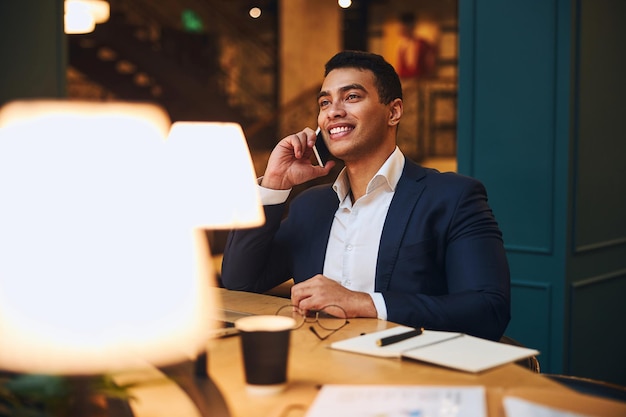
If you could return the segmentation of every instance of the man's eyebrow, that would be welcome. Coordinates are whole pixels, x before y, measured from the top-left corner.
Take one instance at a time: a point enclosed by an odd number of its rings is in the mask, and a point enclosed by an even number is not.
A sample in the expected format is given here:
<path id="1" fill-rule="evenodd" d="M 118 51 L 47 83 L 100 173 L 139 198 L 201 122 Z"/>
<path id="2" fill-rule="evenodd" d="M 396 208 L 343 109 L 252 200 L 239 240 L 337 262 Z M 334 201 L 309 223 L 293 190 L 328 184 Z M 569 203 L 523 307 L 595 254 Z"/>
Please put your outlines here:
<path id="1" fill-rule="evenodd" d="M 351 90 L 355 90 L 367 91 L 363 85 L 357 83 L 353 83 L 339 88 L 340 93 L 341 92 L 345 92 Z M 323 90 L 325 91 L 320 91 L 317 96 L 318 99 L 325 96 L 329 96 L 331 92 Z"/>

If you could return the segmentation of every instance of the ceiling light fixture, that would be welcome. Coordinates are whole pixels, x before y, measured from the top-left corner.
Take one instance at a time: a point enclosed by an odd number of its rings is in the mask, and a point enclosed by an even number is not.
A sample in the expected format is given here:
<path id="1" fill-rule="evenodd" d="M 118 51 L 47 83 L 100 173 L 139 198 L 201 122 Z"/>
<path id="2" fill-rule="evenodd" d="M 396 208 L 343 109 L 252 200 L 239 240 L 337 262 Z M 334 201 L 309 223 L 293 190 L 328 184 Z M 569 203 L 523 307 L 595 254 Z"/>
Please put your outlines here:
<path id="1" fill-rule="evenodd" d="M 249 10 L 249 14 L 252 18 L 256 19 L 260 17 L 262 13 L 261 9 L 257 7 L 254 7 Z"/>
<path id="2" fill-rule="evenodd" d="M 350 0 L 338 0 L 338 5 L 342 8 L 346 9 L 350 7 L 352 5 L 352 1 Z"/>
<path id="3" fill-rule="evenodd" d="M 65 0 L 65 34 L 83 34 L 92 32 L 95 28 L 95 25 L 108 21 L 110 14 L 110 6 L 108 2 L 104 0 Z"/>

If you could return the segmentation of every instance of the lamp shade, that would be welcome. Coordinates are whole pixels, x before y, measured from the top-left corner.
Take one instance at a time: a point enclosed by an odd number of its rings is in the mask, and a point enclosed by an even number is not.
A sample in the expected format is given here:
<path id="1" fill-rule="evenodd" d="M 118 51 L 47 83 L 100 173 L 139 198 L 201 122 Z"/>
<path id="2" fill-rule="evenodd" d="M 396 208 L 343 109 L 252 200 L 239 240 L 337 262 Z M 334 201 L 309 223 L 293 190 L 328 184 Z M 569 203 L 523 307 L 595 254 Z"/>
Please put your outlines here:
<path id="1" fill-rule="evenodd" d="M 115 102 L 97 103 L 62 101 L 26 101 L 9 103 L 0 109 L 0 364 L 0 368 L 21 372 L 91 374 L 150 365 L 161 365 L 189 359 L 205 349 L 216 304 L 209 287 L 214 285 L 214 274 L 202 228 L 224 221 L 223 206 L 230 204 L 233 193 L 241 194 L 246 187 L 227 181 L 231 189 L 213 188 L 213 178 L 223 178 L 223 173 L 211 161 L 221 128 L 205 139 L 167 134 L 171 125 L 167 115 L 158 105 Z M 249 162 L 250 153 L 239 145 L 239 152 L 221 152 L 221 158 L 235 163 L 240 159 Z M 245 202 L 254 203 L 258 197 L 252 194 Z M 252 174 L 241 182 L 255 181 Z"/>
<path id="2" fill-rule="evenodd" d="M 189 171 L 189 176 L 201 176 L 202 188 L 188 190 L 201 195 L 207 205 L 211 205 L 211 217 L 201 212 L 195 214 L 212 222 L 203 225 L 210 229 L 243 228 L 263 225 L 265 219 L 261 204 L 249 149 L 241 126 L 235 123 L 217 122 L 177 122 L 172 125 L 168 139 L 176 150 L 175 155 L 180 159 L 179 164 Z"/>

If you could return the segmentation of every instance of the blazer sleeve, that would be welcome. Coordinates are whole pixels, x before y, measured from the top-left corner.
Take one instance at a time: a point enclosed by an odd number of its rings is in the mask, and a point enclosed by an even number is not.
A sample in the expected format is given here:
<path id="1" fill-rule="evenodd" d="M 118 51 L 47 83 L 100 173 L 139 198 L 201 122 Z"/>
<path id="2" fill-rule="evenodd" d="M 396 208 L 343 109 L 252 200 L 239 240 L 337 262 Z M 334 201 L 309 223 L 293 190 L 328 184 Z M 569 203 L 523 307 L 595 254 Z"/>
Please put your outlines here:
<path id="1" fill-rule="evenodd" d="M 389 320 L 414 326 L 449 331 L 457 331 L 497 341 L 503 334 L 510 319 L 510 275 L 501 232 L 489 206 L 485 189 L 480 182 L 466 177 L 456 176 L 460 180 L 431 187 L 437 196 L 429 195 L 427 190 L 418 203 L 414 214 L 405 234 L 405 241 L 412 231 L 419 228 L 418 236 L 425 239 L 418 244 L 401 246 L 400 253 L 388 286 L 382 292 L 386 303 Z"/>
<path id="2" fill-rule="evenodd" d="M 289 210 L 286 204 L 264 206 L 266 223 L 258 228 L 231 231 L 226 243 L 222 265 L 222 284 L 229 289 L 256 292 L 264 292 L 292 278 L 296 282 L 300 282 L 322 272 L 329 233 L 338 203 L 336 195 L 329 184 L 321 184 L 307 189 L 296 196 L 289 204 Z"/>
<path id="3" fill-rule="evenodd" d="M 282 283 L 290 278 L 289 263 L 289 246 L 276 243 L 274 237 L 280 226 L 282 217 L 285 210 L 285 204 L 264 206 L 266 221 L 263 226 L 256 228 L 234 230 L 229 233 L 226 244 L 222 264 L 221 278 L 222 284 L 226 289 L 254 292 L 264 292 Z"/>

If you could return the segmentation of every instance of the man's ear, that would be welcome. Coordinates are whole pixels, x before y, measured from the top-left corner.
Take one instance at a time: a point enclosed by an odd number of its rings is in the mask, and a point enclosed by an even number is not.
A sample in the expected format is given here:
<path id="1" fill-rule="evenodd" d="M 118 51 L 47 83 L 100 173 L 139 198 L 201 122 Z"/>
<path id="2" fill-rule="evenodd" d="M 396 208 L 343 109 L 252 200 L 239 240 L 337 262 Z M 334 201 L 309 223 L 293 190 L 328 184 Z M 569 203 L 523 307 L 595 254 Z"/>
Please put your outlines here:
<path id="1" fill-rule="evenodd" d="M 402 99 L 398 98 L 390 102 L 389 120 L 389 124 L 392 126 L 398 124 L 402 116 L 403 112 L 403 104 Z"/>

